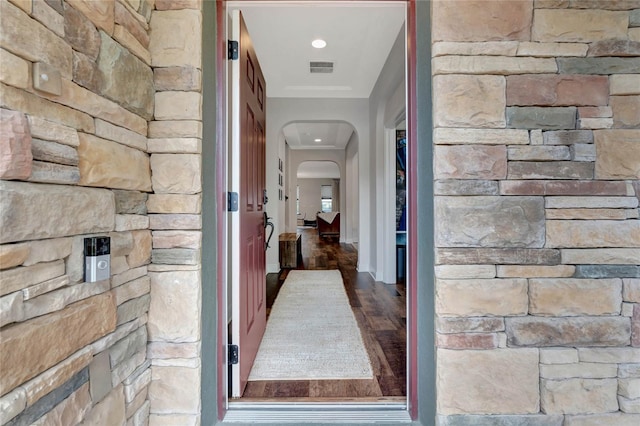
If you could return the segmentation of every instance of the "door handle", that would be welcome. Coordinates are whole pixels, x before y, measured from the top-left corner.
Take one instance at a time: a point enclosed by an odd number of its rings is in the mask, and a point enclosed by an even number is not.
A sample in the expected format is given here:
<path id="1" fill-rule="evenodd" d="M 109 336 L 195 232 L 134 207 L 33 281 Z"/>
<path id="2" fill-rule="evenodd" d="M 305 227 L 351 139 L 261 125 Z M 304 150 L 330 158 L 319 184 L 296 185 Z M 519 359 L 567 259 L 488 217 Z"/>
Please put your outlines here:
<path id="1" fill-rule="evenodd" d="M 263 204 L 267 204 L 269 200 L 267 194 L 267 189 L 264 189 L 263 192 Z"/>
<path id="2" fill-rule="evenodd" d="M 269 225 L 270 229 L 271 227 L 269 235 L 265 242 L 265 252 L 269 247 L 270 249 L 269 243 L 272 237 L 274 230 L 274 224 L 269 220 L 273 218 L 268 217 L 267 213 L 263 211 L 264 228 L 266 229 Z"/>

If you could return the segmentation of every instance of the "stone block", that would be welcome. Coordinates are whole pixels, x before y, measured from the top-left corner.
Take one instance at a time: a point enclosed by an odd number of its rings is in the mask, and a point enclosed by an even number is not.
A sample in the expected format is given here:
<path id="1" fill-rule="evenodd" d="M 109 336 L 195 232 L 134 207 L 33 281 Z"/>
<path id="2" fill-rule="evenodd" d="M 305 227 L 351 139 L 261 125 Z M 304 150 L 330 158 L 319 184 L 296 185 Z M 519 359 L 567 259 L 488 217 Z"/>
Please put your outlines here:
<path id="1" fill-rule="evenodd" d="M 148 155 L 143 152 L 87 134 L 81 133 L 80 138 L 80 145 L 78 149 L 80 161 L 81 185 L 96 186 L 123 189 L 147 191 L 151 191 L 151 173 Z"/>
<path id="2" fill-rule="evenodd" d="M 136 317 L 131 321 L 118 326 L 115 331 L 111 333 L 91 344 L 91 347 L 94 353 L 99 353 L 104 351 L 109 348 L 119 340 L 123 338 L 141 326 L 145 325 L 147 321 L 147 314 L 144 313 L 138 317 Z"/>
<path id="3" fill-rule="evenodd" d="M 202 143 L 201 139 L 195 138 L 164 138 L 160 139 L 148 139 L 148 153 L 194 153 L 198 154 L 202 152 Z"/>
<path id="4" fill-rule="evenodd" d="M 548 131 L 543 133 L 544 145 L 562 145 L 585 144 L 590 144 L 594 142 L 593 132 L 589 130 L 563 130 L 559 131 Z"/>
<path id="5" fill-rule="evenodd" d="M 505 146 L 469 146 L 462 145 L 458 146 L 435 146 L 435 169 L 434 173 L 436 179 L 479 179 L 496 180 L 505 178 L 507 170 L 507 154 Z"/>
<path id="6" fill-rule="evenodd" d="M 438 412 L 442 414 L 486 414 L 539 413 L 538 349 L 467 350 L 463 351 L 438 349 L 438 365 L 437 386 L 439 391 Z M 473 365 L 474 369 L 469 369 L 469 365 Z"/>
<path id="7" fill-rule="evenodd" d="M 189 92 L 166 91 L 155 93 L 155 120 L 202 120 L 202 95 L 198 92 Z"/>
<path id="8" fill-rule="evenodd" d="M 626 38 L 628 23 L 628 13 L 619 11 L 585 10 L 541 9 L 535 9 L 533 16 L 533 21 L 531 37 L 532 41 L 549 42 L 589 42 L 615 38 L 622 39 Z"/>
<path id="9" fill-rule="evenodd" d="M 112 369 L 131 358 L 142 350 L 146 350 L 147 336 L 146 327 L 142 326 L 126 337 L 114 344 L 109 351 L 110 355 L 110 363 Z"/>
<path id="10" fill-rule="evenodd" d="M 26 116 L 18 111 L 12 111 L 5 109 L 0 109 L 0 178 L 5 179 L 26 179 L 31 175 L 33 158 L 31 150 L 32 138 L 30 133 Z"/>
<path id="11" fill-rule="evenodd" d="M 202 138 L 202 122 L 190 120 L 179 120 L 175 121 L 153 121 L 149 123 L 148 134 L 148 138 Z"/>
<path id="12" fill-rule="evenodd" d="M 202 84 L 202 74 L 199 69 L 191 66 L 187 67 L 176 67 L 156 68 L 154 70 L 154 84 L 157 91 L 196 91 L 201 90 Z"/>
<path id="13" fill-rule="evenodd" d="M 564 278 L 573 276 L 575 270 L 575 266 L 569 265 L 541 266 L 532 265 L 497 265 L 497 276 L 501 278 Z"/>
<path id="14" fill-rule="evenodd" d="M 476 129 L 454 128 L 434 128 L 434 143 L 445 145 L 466 145 L 470 144 L 489 145 L 527 145 L 529 142 L 529 134 L 527 130 L 505 129 Z"/>
<path id="15" fill-rule="evenodd" d="M 111 377 L 111 370 L 108 351 L 104 351 L 94 356 L 89 367 L 90 391 L 92 400 L 98 402 L 100 401 L 111 392 L 112 388 Z"/>
<path id="16" fill-rule="evenodd" d="M 168 414 L 177 413 L 184 413 L 199 414 L 200 406 L 200 368 L 170 367 L 154 367 L 152 369 L 152 379 L 149 389 L 149 398 L 151 402 L 151 413 L 164 413 Z"/>
<path id="17" fill-rule="evenodd" d="M 636 57 L 632 58 L 616 57 L 602 57 L 592 58 L 557 58 L 558 71 L 562 74 L 598 74 L 602 75 L 619 74 L 634 74 L 640 66 L 640 58 Z"/>
<path id="18" fill-rule="evenodd" d="M 498 348 L 498 334 L 466 333 L 461 333 L 459 334 L 436 334 L 436 346 L 440 348 L 455 349 L 494 349 Z"/>
<path id="19" fill-rule="evenodd" d="M 147 357 L 151 359 L 173 359 L 180 358 L 185 359 L 198 358 L 201 352 L 199 342 L 189 343 L 152 342 L 149 342 L 147 349 Z"/>
<path id="20" fill-rule="evenodd" d="M 34 411 L 32 415 L 23 417 L 24 424 L 30 424 L 34 426 L 47 426 L 53 424 L 60 424 L 64 425 L 77 424 L 81 422 L 92 407 L 92 403 L 88 384 L 85 376 L 84 381 L 77 389 L 72 389 L 68 395 L 60 400 L 60 395 L 50 403 L 51 407 L 42 406 L 39 410 Z M 58 390 L 53 393 L 58 395 Z M 36 406 L 42 405 L 38 402 Z M 31 418 L 36 421 L 31 422 Z M 48 399 L 47 395 L 44 399 Z M 27 411 L 31 411 L 30 407 Z"/>
<path id="21" fill-rule="evenodd" d="M 533 315 L 562 317 L 567 316 L 608 315 L 619 315 L 622 302 L 622 283 L 620 279 L 577 279 L 567 278 L 557 279 L 529 279 L 529 313 Z"/>
<path id="22" fill-rule="evenodd" d="M 39 296 L 69 285 L 70 281 L 68 275 L 63 275 L 26 288 L 22 289 L 23 300 L 26 301 L 35 298 Z"/>
<path id="23" fill-rule="evenodd" d="M 0 46 L 23 58 L 33 62 L 44 62 L 60 72 L 63 78 L 72 78 L 72 48 L 53 32 L 35 20 L 7 1 L 0 3 L 0 14 L 2 18 L 2 25 L 0 29 Z M 25 37 L 26 33 L 30 36 Z"/>
<path id="24" fill-rule="evenodd" d="M 640 265 L 577 265 L 575 276 L 577 278 L 640 278 Z"/>
<path id="25" fill-rule="evenodd" d="M 125 404 L 122 386 L 118 386 L 111 391 L 103 400 L 96 404 L 88 414 L 83 422 L 83 425 L 91 426 L 110 425 L 124 425 L 126 420 L 125 415 Z"/>
<path id="26" fill-rule="evenodd" d="M 77 166 L 68 166 L 51 163 L 36 161 L 34 161 L 32 165 L 32 172 L 28 181 L 36 183 L 44 183 L 68 185 L 74 185 L 78 183 L 80 179 L 79 170 Z"/>
<path id="27" fill-rule="evenodd" d="M 23 59 L 13 54 L 6 50 L 0 48 L 0 82 L 4 83 L 8 85 L 23 89 L 27 89 L 30 84 L 30 79 L 29 77 L 31 64 Z"/>
<path id="28" fill-rule="evenodd" d="M 4 327 L 5 325 L 17 322 L 20 322 L 24 320 L 24 314 L 23 297 L 22 292 L 18 291 L 4 296 L 0 297 L 0 327 Z"/>
<path id="29" fill-rule="evenodd" d="M 640 56 L 640 42 L 629 40 L 609 39 L 595 42 L 590 44 L 587 57 L 600 57 L 613 56 L 617 57 L 636 56 Z"/>
<path id="30" fill-rule="evenodd" d="M 511 248 L 507 249 L 487 248 L 438 248 L 436 251 L 436 264 L 447 264 L 451 265 L 460 264 L 505 264 L 528 265 L 556 265 L 560 264 L 560 251 L 551 249 L 525 249 Z"/>
<path id="31" fill-rule="evenodd" d="M 98 59 L 97 64 L 104 77 L 101 93 L 129 110 L 148 120 L 152 119 L 154 107 L 154 96 L 153 73 L 150 67 L 129 51 L 104 33 L 101 33 L 102 45 Z"/>
<path id="32" fill-rule="evenodd" d="M 607 76 L 561 75 L 514 75 L 506 77 L 506 99 L 507 105 L 524 106 L 597 106 L 608 105 L 609 89 L 609 82 Z"/>
<path id="33" fill-rule="evenodd" d="M 112 34 L 114 29 L 115 13 L 115 2 L 97 2 L 90 0 L 67 0 L 68 3 L 83 14 L 100 29 L 104 30 L 107 34 Z"/>
<path id="34" fill-rule="evenodd" d="M 154 214 L 149 216 L 150 222 L 150 229 L 155 230 L 162 230 L 175 229 L 177 230 L 202 229 L 202 215 L 184 214 Z"/>
<path id="35" fill-rule="evenodd" d="M 147 275 L 147 266 L 141 266 L 141 267 L 130 269 L 122 273 L 117 275 L 113 275 L 111 279 L 112 288 L 115 288 L 128 282 Z"/>
<path id="36" fill-rule="evenodd" d="M 508 160 L 513 161 L 555 161 L 570 160 L 571 158 L 569 147 L 563 146 L 509 146 L 507 152 Z"/>
<path id="37" fill-rule="evenodd" d="M 504 320 L 501 318 L 475 317 L 440 317 L 436 319 L 436 329 L 438 333 L 446 334 L 459 333 L 494 333 L 504 331 Z"/>
<path id="38" fill-rule="evenodd" d="M 555 219 L 560 220 L 625 220 L 629 218 L 627 212 L 631 210 L 618 209 L 588 208 L 571 208 L 567 209 L 548 209 L 545 211 L 547 220 Z"/>
<path id="39" fill-rule="evenodd" d="M 618 407 L 616 394 L 617 386 L 617 379 L 577 379 L 557 380 L 551 380 L 541 379 L 541 408 L 544 413 L 551 414 L 573 414 L 596 413 L 617 411 Z"/>
<path id="40" fill-rule="evenodd" d="M 543 181 L 514 180 L 500 182 L 500 194 L 505 195 L 539 195 L 552 196 L 571 195 L 575 196 L 584 195 L 598 195 L 621 196 L 627 195 L 625 182 L 621 181 L 554 181 Z"/>
<path id="41" fill-rule="evenodd" d="M 626 398 L 633 399 L 640 398 L 640 378 L 626 378 L 618 380 L 618 394 Z"/>
<path id="42" fill-rule="evenodd" d="M 465 180 L 450 179 L 446 180 L 436 180 L 434 183 L 434 195 L 499 195 L 499 191 L 498 182 L 489 180 Z"/>
<path id="43" fill-rule="evenodd" d="M 200 8 L 201 0 L 156 0 L 155 5 L 157 10 L 171 10 L 192 9 L 196 9 L 196 10 Z"/>
<path id="44" fill-rule="evenodd" d="M 530 31 L 533 6 L 531 1 L 515 2 L 507 4 L 499 1 L 476 1 L 472 0 L 465 2 L 463 6 L 448 2 L 435 2 L 433 9 L 433 40 L 438 41 L 463 41 L 461 42 L 500 40 L 528 40 Z"/>
<path id="45" fill-rule="evenodd" d="M 630 322 L 628 318 L 618 317 L 571 317 L 553 318 L 535 317 L 506 318 L 506 329 L 509 346 L 535 346 L 539 347 L 562 346 L 624 346 L 630 343 Z"/>
<path id="46" fill-rule="evenodd" d="M 617 364 L 587 363 L 573 363 L 567 364 L 540 365 L 540 377 L 544 379 L 558 380 L 574 378 L 595 379 L 616 378 L 618 369 Z"/>
<path id="47" fill-rule="evenodd" d="M 575 161 L 594 162 L 596 161 L 596 148 L 595 144 L 575 144 L 570 147 L 571 155 L 571 159 Z"/>
<path id="48" fill-rule="evenodd" d="M 552 43 L 528 42 L 524 41 L 519 43 L 516 56 L 550 57 L 552 58 L 565 56 L 572 57 L 585 57 L 589 46 L 584 43 Z"/>
<path id="49" fill-rule="evenodd" d="M 613 118 L 582 118 L 578 120 L 578 129 L 589 129 L 593 130 L 602 129 L 608 129 L 613 127 Z"/>
<path id="50" fill-rule="evenodd" d="M 152 231 L 153 243 L 153 249 L 159 248 L 161 249 L 172 248 L 184 248 L 197 249 L 201 247 L 202 233 L 198 231 L 186 231 L 181 230 L 177 231 Z"/>
<path id="51" fill-rule="evenodd" d="M 116 214 L 122 214 L 145 215 L 147 214 L 147 209 L 146 204 L 148 197 L 147 193 L 137 191 L 119 190 L 114 190 L 115 201 L 116 205 Z"/>
<path id="52" fill-rule="evenodd" d="M 176 414 L 156 414 L 150 413 L 149 420 L 149 426 L 171 426 L 177 424 L 187 426 L 198 426 L 200 423 L 200 415 Z"/>
<path id="53" fill-rule="evenodd" d="M 436 245 L 440 247 L 542 247 L 545 239 L 544 230 L 544 211 L 543 200 L 538 197 L 479 197 L 437 197 L 435 206 L 436 224 Z"/>
<path id="54" fill-rule="evenodd" d="M 637 264 L 640 257 L 640 249 L 634 248 L 595 248 L 591 249 L 565 249 L 561 250 L 562 264 L 611 264 L 615 265 L 620 264 Z"/>
<path id="55" fill-rule="evenodd" d="M 62 259 L 57 261 L 42 263 L 26 267 L 19 267 L 7 270 L 2 273 L 2 280 L 0 283 L 0 295 L 5 295 L 40 283 L 61 276 L 65 275 L 65 267 Z"/>
<path id="56" fill-rule="evenodd" d="M 586 106 L 578 108 L 578 114 L 580 118 L 610 118 L 613 116 L 613 112 L 610 106 L 602 106 L 592 107 Z"/>
<path id="57" fill-rule="evenodd" d="M 556 179 L 560 180 L 571 179 L 593 179 L 595 165 L 592 163 L 565 161 L 537 162 L 529 162 L 521 161 L 519 162 L 509 162 L 507 177 L 509 179 Z"/>
<path id="58" fill-rule="evenodd" d="M 37 20 L 60 37 L 64 37 L 64 19 L 62 15 L 48 4 L 46 1 L 34 1 L 32 8 L 32 17 Z"/>
<path id="59" fill-rule="evenodd" d="M 631 322 L 631 345 L 635 348 L 640 348 L 640 304 L 633 304 L 633 310 Z"/>
<path id="60" fill-rule="evenodd" d="M 619 248 L 627 247 L 629 248 L 640 247 L 640 220 L 630 220 L 621 222 L 604 220 L 584 221 L 554 220 L 546 220 L 546 226 L 547 230 L 546 235 L 546 247 L 551 248 L 561 247 L 564 248 L 600 248 L 604 247 Z"/>
<path id="61" fill-rule="evenodd" d="M 71 127 L 90 132 L 94 132 L 93 118 L 84 113 L 48 100 L 30 93 L 8 86 L 4 84 L 0 84 L 0 106 L 6 107 L 10 109 L 21 111 L 33 116 L 39 116 Z"/>
<path id="62" fill-rule="evenodd" d="M 141 317 L 147 313 L 149 309 L 150 297 L 148 294 L 141 297 L 127 301 L 117 307 L 117 325 L 119 326 Z"/>
<path id="63" fill-rule="evenodd" d="M 33 116 L 28 116 L 29 126 L 32 137 L 48 141 L 56 142 L 73 147 L 77 147 L 79 143 L 78 133 L 75 129 L 58 123 Z"/>
<path id="64" fill-rule="evenodd" d="M 188 66 L 201 68 L 202 52 L 201 34 L 202 26 L 202 15 L 200 10 L 193 10 L 186 9 L 180 10 L 157 11 L 153 13 L 150 21 L 151 35 L 149 50 L 151 54 L 153 67 Z M 180 38 L 174 35 L 180 33 Z"/>
<path id="65" fill-rule="evenodd" d="M 436 284 L 436 311 L 439 316 L 493 316 L 526 315 L 528 301 L 527 294 L 527 281 L 523 279 L 485 279 L 463 280 L 449 280 L 439 279 Z"/>
<path id="66" fill-rule="evenodd" d="M 577 349 L 573 348 L 545 348 L 540 350 L 540 364 L 574 364 L 579 362 Z"/>
<path id="67" fill-rule="evenodd" d="M 618 402 L 620 407 L 620 411 L 624 413 L 633 413 L 640 414 L 640 399 L 629 399 L 618 395 Z"/>
<path id="68" fill-rule="evenodd" d="M 25 243 L 19 243 L 17 244 L 0 245 L 0 270 L 3 270 L 11 268 L 22 265 L 24 261 L 28 258 L 30 249 L 29 245 Z"/>
<path id="69" fill-rule="evenodd" d="M 127 257 L 127 262 L 130 268 L 135 268 L 149 263 L 151 258 L 152 244 L 152 240 L 151 231 L 147 230 L 137 230 L 132 232 L 133 240 L 133 249 Z"/>
<path id="70" fill-rule="evenodd" d="M 137 374 L 135 378 L 127 378 L 124 382 L 125 400 L 128 402 L 132 401 L 136 395 L 143 391 L 149 384 L 151 380 L 151 370 L 147 365 L 144 369 Z"/>
<path id="71" fill-rule="evenodd" d="M 153 154 L 151 157 L 151 162 L 153 189 L 155 193 L 170 193 L 193 194 L 200 192 L 202 188 L 201 183 L 201 156 L 192 154 Z"/>
<path id="72" fill-rule="evenodd" d="M 78 166 L 78 155 L 77 150 L 73 147 L 53 142 L 45 141 L 38 139 L 32 139 L 31 144 L 31 148 L 33 159 L 47 162 L 74 166 Z"/>
<path id="73" fill-rule="evenodd" d="M 433 75 L 447 74 L 479 74 L 483 75 L 490 74 L 501 75 L 524 74 L 553 73 L 558 72 L 558 66 L 553 58 L 510 57 L 504 56 L 457 56 L 452 55 L 446 56 L 436 57 L 432 59 L 432 71 Z M 623 68 L 627 69 L 632 64 L 626 64 Z"/>
<path id="74" fill-rule="evenodd" d="M 611 96 L 610 100 L 610 104 L 613 111 L 613 126 L 616 128 L 640 128 L 640 96 Z"/>
<path id="75" fill-rule="evenodd" d="M 640 279 L 623 279 L 623 301 L 628 302 L 640 303 Z"/>
<path id="76" fill-rule="evenodd" d="M 96 136 L 116 142 L 145 152 L 147 148 L 147 138 L 143 135 L 125 128 L 117 126 L 100 119 L 95 119 L 95 132 Z"/>
<path id="77" fill-rule="evenodd" d="M 0 357 L 3 367 L 3 374 L 0 379 L 0 395 L 4 394 L 18 385 L 34 377 L 67 357 L 81 348 L 115 329 L 115 305 L 111 293 L 105 293 L 73 304 L 62 310 L 18 324 L 3 331 L 3 338 L 0 342 Z M 48 349 L 52 347 L 56 347 L 55 352 Z"/>
<path id="78" fill-rule="evenodd" d="M 6 424 L 20 413 L 26 408 L 26 391 L 22 388 L 17 388 L 0 398 L 0 424 Z"/>
<path id="79" fill-rule="evenodd" d="M 180 272 L 150 273 L 151 281 L 151 302 L 148 325 L 149 335 L 149 341 L 164 341 L 176 343 L 193 342 L 200 340 L 200 311 L 196 307 L 200 304 L 199 271 L 182 271 Z"/>
<path id="80" fill-rule="evenodd" d="M 618 367 L 618 378 L 640 378 L 640 364 L 620 364 Z"/>
<path id="81" fill-rule="evenodd" d="M 554 196 L 554 197 L 545 197 L 545 206 L 547 209 L 566 208 L 616 208 L 620 209 L 625 208 L 634 208 L 638 207 L 638 199 L 635 197 L 629 197 L 585 196 Z"/>
<path id="82" fill-rule="evenodd" d="M 448 55 L 463 55 L 476 56 L 480 55 L 501 56 L 515 56 L 519 43 L 516 41 L 503 41 L 481 42 L 456 42 L 443 41 L 439 42 L 435 42 L 432 47 L 432 57 Z"/>
<path id="83" fill-rule="evenodd" d="M 628 32 L 628 36 L 629 40 L 633 41 L 640 42 L 640 28 L 629 28 Z"/>
<path id="84" fill-rule="evenodd" d="M 457 127 L 490 128 L 495 127 L 499 128 L 505 126 L 504 110 L 505 106 L 505 78 L 500 76 L 448 75 L 438 75 L 433 78 L 434 92 L 434 126 L 439 127 Z"/>
<path id="85" fill-rule="evenodd" d="M 202 199 L 200 194 L 191 195 L 185 194 L 150 194 L 147 204 L 148 213 L 183 214 L 190 214 L 188 213 L 199 214 L 201 211 L 201 203 Z"/>
<path id="86" fill-rule="evenodd" d="M 611 75 L 609 78 L 610 82 L 610 95 L 636 95 L 640 94 L 640 75 L 636 74 L 619 74 L 615 75 Z"/>
<path id="87" fill-rule="evenodd" d="M 65 3 L 64 8 L 64 21 L 65 39 L 75 50 L 84 54 L 93 60 L 96 59 L 99 53 L 101 42 L 100 36 L 94 24 L 81 12 Z"/>
<path id="88" fill-rule="evenodd" d="M 436 420 L 436 426 L 562 426 L 564 417 L 561 415 L 465 415 L 443 416 L 439 415 Z"/>
<path id="89" fill-rule="evenodd" d="M 578 351 L 580 362 L 611 363 L 627 364 L 632 363 L 640 363 L 640 349 L 625 347 L 621 348 L 579 348 Z"/>
<path id="90" fill-rule="evenodd" d="M 89 90 L 93 92 L 99 92 L 103 84 L 103 75 L 94 60 L 82 53 L 74 51 L 73 54 L 73 81 Z"/>
<path id="91" fill-rule="evenodd" d="M 145 229 L 149 229 L 149 219 L 147 216 L 137 215 L 116 215 L 116 220 L 115 231 L 128 231 Z"/>
<path id="92" fill-rule="evenodd" d="M 574 129 L 576 125 L 576 113 L 577 111 L 575 107 L 506 107 L 507 128 L 555 130 L 568 129 Z"/>
<path id="93" fill-rule="evenodd" d="M 479 278 L 496 278 L 496 265 L 439 265 L 435 267 L 435 276 L 438 278 L 460 279 Z"/>

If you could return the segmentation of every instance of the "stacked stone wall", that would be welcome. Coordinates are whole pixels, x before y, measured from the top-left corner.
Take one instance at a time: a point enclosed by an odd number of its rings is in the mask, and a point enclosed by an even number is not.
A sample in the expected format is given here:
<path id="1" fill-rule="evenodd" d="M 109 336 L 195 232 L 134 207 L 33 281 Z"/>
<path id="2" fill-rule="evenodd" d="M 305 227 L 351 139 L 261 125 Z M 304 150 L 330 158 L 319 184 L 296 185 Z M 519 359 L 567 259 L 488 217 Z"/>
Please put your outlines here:
<path id="1" fill-rule="evenodd" d="M 640 224 L 638 207 L 640 190 L 640 2 L 635 0 L 548 0 L 433 2 L 433 79 L 436 264 L 437 407 L 439 425 L 634 425 L 640 423 Z"/>
<path id="2" fill-rule="evenodd" d="M 154 0 L 1 0 L 0 7 L 0 425 L 48 425 L 53 424 L 148 425 L 150 406 L 148 394 L 152 378 L 151 361 L 147 356 L 148 321 L 152 280 L 151 264 L 153 238 L 147 206 L 149 195 L 153 190 L 152 164 L 147 134 L 156 99 L 150 50 L 150 22 Z M 83 281 L 83 238 L 98 235 L 111 236 L 111 278 L 91 284 Z"/>

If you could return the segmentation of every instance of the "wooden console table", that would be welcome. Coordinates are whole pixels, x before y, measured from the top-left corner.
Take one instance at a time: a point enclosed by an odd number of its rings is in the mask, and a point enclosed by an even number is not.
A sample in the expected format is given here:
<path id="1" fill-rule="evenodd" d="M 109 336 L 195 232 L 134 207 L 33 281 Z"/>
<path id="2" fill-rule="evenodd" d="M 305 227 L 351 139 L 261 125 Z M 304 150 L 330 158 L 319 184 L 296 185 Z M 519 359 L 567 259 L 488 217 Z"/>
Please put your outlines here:
<path id="1" fill-rule="evenodd" d="M 297 268 L 298 264 L 298 259 L 301 258 L 301 236 L 296 233 L 284 233 L 279 235 L 279 259 L 281 268 Z"/>

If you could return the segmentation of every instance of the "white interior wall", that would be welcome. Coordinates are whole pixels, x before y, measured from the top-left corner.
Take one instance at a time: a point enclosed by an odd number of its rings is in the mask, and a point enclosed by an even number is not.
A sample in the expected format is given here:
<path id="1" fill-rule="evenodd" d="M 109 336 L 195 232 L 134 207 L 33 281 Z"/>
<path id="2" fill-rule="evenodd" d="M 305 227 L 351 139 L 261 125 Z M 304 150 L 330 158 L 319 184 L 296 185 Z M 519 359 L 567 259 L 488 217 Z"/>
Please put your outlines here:
<path id="1" fill-rule="evenodd" d="M 339 194 L 339 188 L 335 188 L 336 179 L 326 178 L 322 179 L 318 178 L 297 178 L 297 185 L 300 189 L 300 213 L 305 216 L 306 220 L 314 220 L 317 212 L 321 210 L 321 186 L 332 186 L 332 207 L 333 211 L 340 211 Z M 291 202 L 295 202 L 295 187 L 291 192 Z"/>

